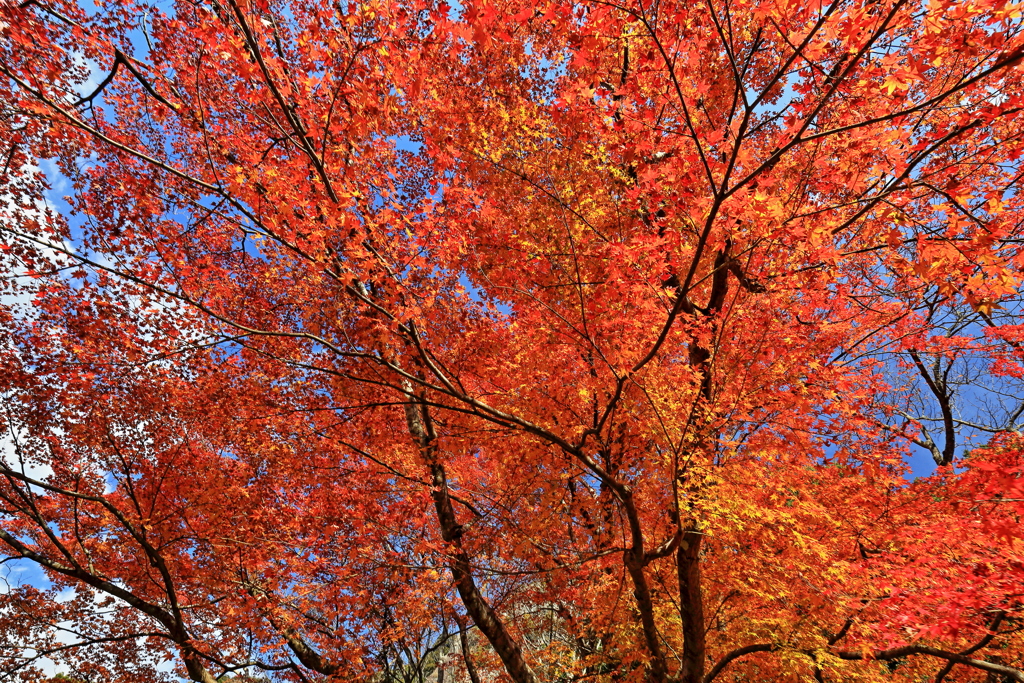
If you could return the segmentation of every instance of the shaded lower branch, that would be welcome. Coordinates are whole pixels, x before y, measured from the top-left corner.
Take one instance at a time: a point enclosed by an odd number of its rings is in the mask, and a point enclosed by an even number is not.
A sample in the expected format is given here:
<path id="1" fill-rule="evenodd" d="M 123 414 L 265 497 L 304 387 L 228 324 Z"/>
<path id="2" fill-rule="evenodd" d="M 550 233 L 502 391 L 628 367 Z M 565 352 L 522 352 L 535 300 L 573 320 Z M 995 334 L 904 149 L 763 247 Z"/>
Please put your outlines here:
<path id="1" fill-rule="evenodd" d="M 1024 683 L 1024 672 L 1014 668 L 991 662 L 974 659 L 964 655 L 926 646 L 911 645 L 899 648 L 895 648 L 874 653 L 867 656 L 859 652 L 847 651 L 841 651 L 834 654 L 841 659 L 852 661 L 868 659 L 882 661 L 892 661 L 903 657 L 915 655 L 925 655 L 947 660 L 952 663 L 965 665 L 991 673 L 999 674 L 1011 680 Z"/>
<path id="2" fill-rule="evenodd" d="M 946 651 L 938 648 L 918 645 L 910 645 L 902 647 L 885 650 L 865 654 L 859 651 L 841 651 L 830 653 L 837 658 L 848 661 L 891 661 L 914 655 L 923 655 L 945 660 L 951 664 L 960 664 L 1005 677 L 1008 680 L 1024 683 L 1024 671 L 997 663 L 974 659 L 963 654 Z M 710 683 L 734 661 L 747 655 L 760 652 L 774 652 L 785 648 L 776 644 L 755 644 L 739 648 L 725 655 L 703 679 L 703 683 Z M 810 650 L 804 651 L 800 650 L 804 654 L 813 655 L 814 651 Z"/>
<path id="3" fill-rule="evenodd" d="M 987 628 L 989 632 L 977 643 L 973 646 L 959 652 L 961 656 L 969 655 L 987 646 L 997 634 L 997 630 L 1000 625 L 1006 616 L 1005 611 L 998 611 Z M 941 669 L 934 679 L 934 683 L 941 683 L 957 663 L 953 661 L 947 661 L 946 665 Z"/>

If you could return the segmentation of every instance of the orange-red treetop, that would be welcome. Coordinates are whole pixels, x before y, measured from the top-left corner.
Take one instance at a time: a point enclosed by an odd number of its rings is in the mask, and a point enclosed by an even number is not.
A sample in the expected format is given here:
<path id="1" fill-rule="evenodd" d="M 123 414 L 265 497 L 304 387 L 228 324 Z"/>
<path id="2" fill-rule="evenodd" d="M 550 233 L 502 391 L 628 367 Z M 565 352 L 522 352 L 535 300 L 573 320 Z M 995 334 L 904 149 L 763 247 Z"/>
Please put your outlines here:
<path id="1" fill-rule="evenodd" d="M 128 683 L 183 675 L 202 683 L 240 672 L 273 680 L 670 681 L 1024 681 L 1021 386 L 1024 334 L 1020 321 L 1023 10 L 996 0 L 819 2 L 773 0 L 465 2 L 97 1 L 31 0 L 0 5 L 2 403 L 7 455 L 0 471 L 0 547 L 16 568 L 39 565 L 48 580 L 14 584 L 0 599 L 0 669 L 30 678 L 44 656 L 86 679 Z M 909 482 L 906 457 L 934 457 L 935 475 Z"/>

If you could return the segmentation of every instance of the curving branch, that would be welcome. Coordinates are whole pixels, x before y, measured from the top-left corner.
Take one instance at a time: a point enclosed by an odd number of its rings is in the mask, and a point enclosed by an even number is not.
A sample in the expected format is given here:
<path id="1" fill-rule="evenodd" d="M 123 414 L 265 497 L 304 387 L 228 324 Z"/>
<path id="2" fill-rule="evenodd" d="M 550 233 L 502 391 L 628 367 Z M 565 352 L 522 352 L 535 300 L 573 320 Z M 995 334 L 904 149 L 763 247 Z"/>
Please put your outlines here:
<path id="1" fill-rule="evenodd" d="M 36 6 L 42 11 L 48 14 L 70 26 L 81 28 L 81 24 L 74 20 L 36 0 L 26 0 L 18 6 L 22 9 L 26 9 L 32 6 Z"/>
<path id="2" fill-rule="evenodd" d="M 761 652 L 773 652 L 781 648 L 775 644 L 756 644 L 739 648 L 732 651 L 719 660 L 703 679 L 703 683 L 710 683 L 727 668 L 729 664 L 735 660 L 750 654 Z"/>
<path id="3" fill-rule="evenodd" d="M 1000 664 L 974 659 L 962 654 L 947 651 L 932 647 L 911 645 L 877 652 L 865 656 L 862 652 L 848 651 L 842 651 L 834 653 L 838 658 L 849 661 L 867 660 L 890 661 L 913 655 L 924 655 L 943 659 L 950 663 L 966 665 L 993 674 L 1001 675 L 1008 680 L 1024 683 L 1024 671 Z"/>
<path id="4" fill-rule="evenodd" d="M 987 645 L 991 638 L 987 636 L 979 644 L 961 653 L 952 652 L 928 646 L 911 645 L 868 653 L 846 650 L 830 653 L 835 657 L 847 661 L 893 661 L 910 656 L 923 655 L 945 660 L 948 665 L 960 664 L 1001 676 L 1007 680 L 1024 683 L 1024 671 L 998 663 L 975 659 L 967 655 Z M 773 652 L 784 649 L 781 645 L 765 643 L 750 645 L 734 650 L 724 656 L 704 678 L 703 683 L 710 683 L 732 662 L 747 655 L 760 652 Z M 798 650 L 803 654 L 813 657 L 815 650 Z"/>
<path id="5" fill-rule="evenodd" d="M 997 629 L 1007 615 L 1004 611 L 998 611 L 987 628 L 988 632 L 980 641 L 973 646 L 958 653 L 963 656 L 969 655 L 987 646 L 994 638 L 997 634 Z M 934 679 L 934 683 L 941 683 L 957 663 L 953 661 L 947 661 L 946 665 L 941 669 Z"/>

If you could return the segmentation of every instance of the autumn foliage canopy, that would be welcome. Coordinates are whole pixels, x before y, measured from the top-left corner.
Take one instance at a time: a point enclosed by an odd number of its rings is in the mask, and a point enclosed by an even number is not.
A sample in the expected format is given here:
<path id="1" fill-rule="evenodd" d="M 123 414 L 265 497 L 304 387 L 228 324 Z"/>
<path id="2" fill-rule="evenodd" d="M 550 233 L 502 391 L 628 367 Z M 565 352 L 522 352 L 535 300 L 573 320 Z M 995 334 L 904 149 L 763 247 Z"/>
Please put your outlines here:
<path id="1" fill-rule="evenodd" d="M 8 583 L 0 595 L 0 671 L 11 680 L 38 680 L 51 660 L 79 681 L 225 680 L 410 682 L 1024 681 L 1024 403 L 1024 334 L 1018 290 L 1024 278 L 1024 9 L 1004 0 L 448 0 L 96 0 L 5 0 L 0 6 L 0 418 L 0 547 Z"/>

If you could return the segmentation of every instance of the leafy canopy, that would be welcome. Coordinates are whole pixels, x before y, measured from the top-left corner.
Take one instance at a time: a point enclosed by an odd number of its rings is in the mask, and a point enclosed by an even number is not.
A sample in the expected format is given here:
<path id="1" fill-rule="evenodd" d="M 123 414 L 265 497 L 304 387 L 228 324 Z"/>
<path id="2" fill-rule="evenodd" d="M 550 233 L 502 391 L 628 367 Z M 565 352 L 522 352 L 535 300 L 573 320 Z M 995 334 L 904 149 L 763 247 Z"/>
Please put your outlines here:
<path id="1" fill-rule="evenodd" d="M 0 5 L 0 269 L 0 370 L 7 453 L 0 469 L 0 551 L 18 571 L 37 566 L 47 580 L 15 581 L 0 597 L 0 671 L 38 681 L 43 659 L 61 662 L 76 680 L 409 681 L 651 681 L 1024 681 L 1021 396 L 1024 354 L 1018 290 L 1022 279 L 1022 7 L 1002 0 L 799 0 L 445 1 L 125 0 L 30 0 Z M 936 462 L 934 475 L 910 481 L 906 461 L 922 455 Z"/>

